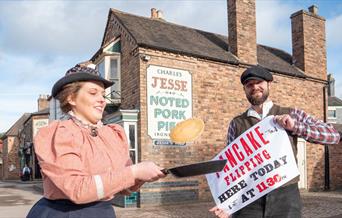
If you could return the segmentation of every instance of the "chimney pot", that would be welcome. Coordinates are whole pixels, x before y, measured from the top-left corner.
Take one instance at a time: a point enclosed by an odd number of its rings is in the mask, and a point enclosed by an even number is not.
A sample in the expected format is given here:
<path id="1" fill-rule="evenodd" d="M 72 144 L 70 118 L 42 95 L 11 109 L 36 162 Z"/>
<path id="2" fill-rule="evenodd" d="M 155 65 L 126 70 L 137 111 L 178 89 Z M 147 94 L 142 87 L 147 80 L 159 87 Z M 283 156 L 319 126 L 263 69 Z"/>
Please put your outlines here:
<path id="1" fill-rule="evenodd" d="M 329 74 L 328 77 L 328 96 L 333 96 L 334 98 L 335 94 L 335 80 L 332 75 L 333 74 Z"/>
<path id="2" fill-rule="evenodd" d="M 151 18 L 154 19 L 158 18 L 158 14 L 156 8 L 151 8 Z"/>
<path id="3" fill-rule="evenodd" d="M 157 18 L 162 19 L 164 19 L 163 12 L 160 10 L 158 10 L 157 13 Z"/>
<path id="4" fill-rule="evenodd" d="M 308 8 L 309 12 L 313 14 L 318 15 L 318 7 L 315 5 L 313 5 Z"/>

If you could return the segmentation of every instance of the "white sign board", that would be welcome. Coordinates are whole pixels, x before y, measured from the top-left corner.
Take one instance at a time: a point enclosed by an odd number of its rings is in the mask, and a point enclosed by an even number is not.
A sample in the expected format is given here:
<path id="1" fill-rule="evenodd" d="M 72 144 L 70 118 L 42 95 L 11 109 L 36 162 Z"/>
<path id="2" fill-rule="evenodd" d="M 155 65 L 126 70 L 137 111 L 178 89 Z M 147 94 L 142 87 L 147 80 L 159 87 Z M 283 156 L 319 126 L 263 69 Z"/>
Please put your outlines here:
<path id="1" fill-rule="evenodd" d="M 273 190 L 281 186 L 299 175 L 299 173 L 288 136 L 285 130 L 273 122 L 273 116 L 269 116 L 246 131 L 242 135 L 237 138 L 217 155 L 213 160 L 222 159 L 227 159 L 227 163 L 224 169 L 220 172 L 206 175 L 209 186 L 214 199 L 219 208 L 224 209 L 229 215 L 249 204 Z"/>
<path id="2" fill-rule="evenodd" d="M 34 119 L 33 122 L 33 136 L 34 138 L 40 128 L 47 126 L 49 122 L 49 119 Z"/>
<path id="3" fill-rule="evenodd" d="M 169 135 L 170 129 L 174 127 L 178 122 L 192 117 L 192 78 L 189 71 L 158 66 L 150 65 L 147 69 L 147 99 L 148 121 L 148 135 L 153 139 L 164 139 L 169 140 Z"/>

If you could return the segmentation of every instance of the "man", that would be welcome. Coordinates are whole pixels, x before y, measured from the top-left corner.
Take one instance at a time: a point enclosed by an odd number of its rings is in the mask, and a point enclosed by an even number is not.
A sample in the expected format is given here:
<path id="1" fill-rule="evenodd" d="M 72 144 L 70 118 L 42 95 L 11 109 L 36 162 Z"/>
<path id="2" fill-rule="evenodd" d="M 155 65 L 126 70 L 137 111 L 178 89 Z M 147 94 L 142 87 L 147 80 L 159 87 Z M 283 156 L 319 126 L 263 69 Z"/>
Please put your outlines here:
<path id="1" fill-rule="evenodd" d="M 31 175 L 31 171 L 29 167 L 25 164 L 25 165 L 22 171 L 22 179 L 23 181 L 27 181 L 30 180 Z"/>
<path id="2" fill-rule="evenodd" d="M 243 72 L 240 79 L 246 96 L 251 105 L 249 109 L 242 114 L 236 117 L 231 121 L 228 129 L 227 146 L 236 138 L 248 129 L 269 115 L 275 115 L 274 120 L 287 131 L 295 156 L 297 152 L 297 137 L 301 137 L 310 142 L 322 144 L 338 144 L 340 139 L 340 135 L 332 126 L 314 118 L 310 115 L 303 111 L 295 108 L 282 107 L 274 104 L 268 98 L 273 77 L 271 73 L 266 69 L 260 66 L 253 66 Z M 301 217 L 301 203 L 300 196 L 297 184 L 299 176 L 281 187 L 269 193 L 231 215 L 234 218 L 258 218 L 269 217 L 294 218 Z M 219 217 L 229 217 L 224 211 L 216 207 L 209 210 L 213 212 Z"/>

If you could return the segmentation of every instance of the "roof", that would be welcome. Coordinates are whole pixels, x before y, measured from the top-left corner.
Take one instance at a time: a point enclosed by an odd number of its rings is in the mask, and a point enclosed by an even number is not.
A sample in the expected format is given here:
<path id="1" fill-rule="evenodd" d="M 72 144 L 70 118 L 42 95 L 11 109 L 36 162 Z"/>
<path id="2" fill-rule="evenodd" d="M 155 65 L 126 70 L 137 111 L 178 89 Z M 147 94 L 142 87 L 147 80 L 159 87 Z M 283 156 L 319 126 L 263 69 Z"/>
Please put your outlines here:
<path id="1" fill-rule="evenodd" d="M 328 99 L 328 106 L 342 106 L 342 100 L 337 97 L 333 96 L 329 96 Z"/>
<path id="2" fill-rule="evenodd" d="M 111 8 L 110 14 L 114 15 L 117 19 L 134 39 L 137 44 L 141 47 L 150 48 L 188 55 L 211 60 L 216 61 L 233 64 L 238 64 L 239 62 L 238 58 L 228 51 L 228 37 L 221 35 L 183 26 L 175 24 L 158 19 L 154 19 L 125 13 Z M 257 45 L 257 59 L 259 64 L 272 71 L 283 74 L 305 78 L 305 74 L 298 68 L 292 65 L 292 56 L 284 51 L 274 48 L 262 45 Z M 106 31 L 110 29 L 107 22 Z M 105 43 L 103 39 L 102 47 Z"/>
<path id="3" fill-rule="evenodd" d="M 50 108 L 45 108 L 45 109 L 32 113 L 31 116 L 38 115 L 45 115 L 49 114 L 50 110 Z"/>
<path id="4" fill-rule="evenodd" d="M 30 113 L 24 113 L 12 126 L 5 134 L 3 137 L 4 139 L 7 136 L 14 136 L 19 135 L 19 130 L 23 128 L 23 125 L 31 115 Z"/>

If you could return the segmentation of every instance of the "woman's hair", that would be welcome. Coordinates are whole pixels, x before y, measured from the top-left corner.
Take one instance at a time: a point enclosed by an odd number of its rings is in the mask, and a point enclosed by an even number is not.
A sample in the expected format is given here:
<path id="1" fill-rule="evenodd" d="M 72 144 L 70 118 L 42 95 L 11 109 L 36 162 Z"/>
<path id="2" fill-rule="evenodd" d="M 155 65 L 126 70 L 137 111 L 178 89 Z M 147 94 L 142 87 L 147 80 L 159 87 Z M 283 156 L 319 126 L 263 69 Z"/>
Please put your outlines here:
<path id="1" fill-rule="evenodd" d="M 84 83 L 85 82 L 74 82 L 72 83 L 66 84 L 62 89 L 57 95 L 56 97 L 59 101 L 61 110 L 65 113 L 67 113 L 71 110 L 71 106 L 68 101 L 68 97 L 71 96 L 71 97 L 75 97 L 78 92 Z"/>

